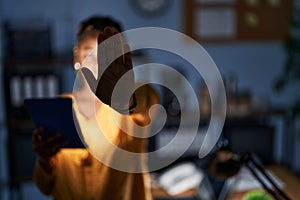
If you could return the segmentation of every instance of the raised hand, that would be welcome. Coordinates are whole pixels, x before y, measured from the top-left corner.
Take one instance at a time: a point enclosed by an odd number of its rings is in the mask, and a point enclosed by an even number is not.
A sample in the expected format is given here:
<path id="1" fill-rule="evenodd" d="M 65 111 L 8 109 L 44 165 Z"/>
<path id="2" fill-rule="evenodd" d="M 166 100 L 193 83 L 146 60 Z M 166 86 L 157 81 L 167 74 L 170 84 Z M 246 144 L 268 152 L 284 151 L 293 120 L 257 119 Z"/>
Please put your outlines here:
<path id="1" fill-rule="evenodd" d="M 127 44 L 124 44 L 122 36 L 119 34 L 117 30 L 111 27 L 106 27 L 103 32 L 100 32 L 98 38 L 98 51 L 97 55 L 98 65 L 98 75 L 96 79 L 92 72 L 87 68 L 83 66 L 82 71 L 83 74 L 92 91 L 94 91 L 97 97 L 104 103 L 111 106 L 117 110 L 127 109 L 131 102 L 116 102 L 112 103 L 112 96 L 113 90 L 115 86 L 118 81 L 126 72 L 130 71 L 130 79 L 126 82 L 126 86 L 129 90 L 134 84 L 134 75 L 132 70 L 132 60 L 129 47 Z"/>

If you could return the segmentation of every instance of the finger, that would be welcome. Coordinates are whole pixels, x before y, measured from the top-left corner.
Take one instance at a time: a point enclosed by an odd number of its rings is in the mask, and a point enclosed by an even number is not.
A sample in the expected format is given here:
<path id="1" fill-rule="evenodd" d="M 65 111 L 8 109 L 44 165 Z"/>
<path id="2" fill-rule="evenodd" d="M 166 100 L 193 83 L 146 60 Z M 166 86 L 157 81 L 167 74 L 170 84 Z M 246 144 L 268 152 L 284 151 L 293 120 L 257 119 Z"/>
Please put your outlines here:
<path id="1" fill-rule="evenodd" d="M 42 139 L 41 133 L 45 130 L 44 129 L 43 127 L 38 127 L 38 128 L 34 130 L 32 137 L 32 140 L 34 143 L 38 141 L 41 141 Z"/>
<path id="2" fill-rule="evenodd" d="M 109 65 L 114 62 L 116 57 L 114 43 L 116 42 L 112 40 L 115 40 L 115 38 L 110 38 L 106 43 L 106 52 L 105 50 L 106 59 L 107 63 L 106 64 L 110 66 L 108 67 L 112 67 Z"/>
<path id="3" fill-rule="evenodd" d="M 113 43 L 111 39 L 108 39 L 110 36 L 111 35 L 105 32 L 103 34 L 103 40 L 100 44 L 99 48 L 98 49 L 98 54 L 99 58 L 98 63 L 99 61 L 101 68 L 102 66 L 103 70 L 102 68 L 103 72 L 112 60 L 111 58 L 113 57 L 112 53 Z"/>
<path id="4" fill-rule="evenodd" d="M 124 56 L 124 63 L 125 61 L 124 65 L 125 65 L 127 69 L 132 69 L 133 67 L 132 62 L 132 58 L 130 48 L 128 44 L 124 44 L 124 51 L 128 53 L 125 53 Z"/>
<path id="5" fill-rule="evenodd" d="M 104 41 L 105 47 L 106 57 L 107 63 L 108 65 L 113 62 L 115 61 L 116 55 L 116 51 L 115 53 L 116 46 L 118 43 L 118 39 L 116 35 L 114 34 L 118 33 L 109 27 L 106 27 L 104 31 L 104 36 L 105 34 L 106 40 Z"/>
<path id="6" fill-rule="evenodd" d="M 115 62 L 119 64 L 125 64 L 124 52 L 125 52 L 124 46 L 121 34 L 120 34 L 116 36 L 116 40 L 115 49 L 116 55 L 120 56 L 116 59 L 116 61 Z"/>
<path id="7" fill-rule="evenodd" d="M 114 38 L 113 43 L 114 41 L 114 47 L 115 55 L 120 56 L 121 54 L 122 56 L 124 52 L 123 45 L 122 35 L 114 28 L 112 28 L 112 30 Z M 120 63 L 121 63 L 123 62 L 118 62 L 117 58 L 115 62 Z M 120 60 L 122 61 L 122 59 Z"/>
<path id="8" fill-rule="evenodd" d="M 49 144 L 61 137 L 61 134 L 59 133 L 55 133 L 53 134 L 52 134 L 48 136 L 44 139 L 44 143 Z"/>
<path id="9" fill-rule="evenodd" d="M 108 36 L 111 36 L 113 33 L 114 32 L 112 27 L 108 26 L 104 28 L 104 34 Z"/>
<path id="10" fill-rule="evenodd" d="M 42 149 L 43 153 L 44 158 L 45 157 L 49 157 L 54 155 L 63 147 L 67 144 L 67 141 L 65 140 L 59 140 L 55 139 L 57 140 L 48 141 L 48 143 L 44 143 L 44 144 L 39 146 L 39 147 L 37 148 Z"/>
<path id="11" fill-rule="evenodd" d="M 115 59 L 118 52 L 116 52 L 116 50 L 120 50 L 122 46 L 122 41 L 120 37 L 121 36 L 116 34 L 120 33 L 113 27 L 106 27 L 104 30 L 104 34 L 107 40 L 106 45 L 109 51 L 108 58 L 110 62 L 113 62 Z"/>
<path id="12" fill-rule="evenodd" d="M 34 135 L 38 135 L 44 131 L 44 128 L 41 126 L 39 127 L 38 128 L 34 130 Z"/>
<path id="13" fill-rule="evenodd" d="M 107 38 L 104 37 L 104 33 L 102 32 L 100 32 L 98 36 L 98 44 L 99 44 L 105 40 Z"/>
<path id="14" fill-rule="evenodd" d="M 64 139 L 55 143 L 53 144 L 55 145 L 53 145 L 55 149 L 60 149 L 69 143 L 68 142 L 68 141 Z"/>
<path id="15" fill-rule="evenodd" d="M 49 158 L 57 154 L 60 150 L 60 148 L 57 148 L 53 147 L 50 152 L 49 151 L 47 157 Z"/>

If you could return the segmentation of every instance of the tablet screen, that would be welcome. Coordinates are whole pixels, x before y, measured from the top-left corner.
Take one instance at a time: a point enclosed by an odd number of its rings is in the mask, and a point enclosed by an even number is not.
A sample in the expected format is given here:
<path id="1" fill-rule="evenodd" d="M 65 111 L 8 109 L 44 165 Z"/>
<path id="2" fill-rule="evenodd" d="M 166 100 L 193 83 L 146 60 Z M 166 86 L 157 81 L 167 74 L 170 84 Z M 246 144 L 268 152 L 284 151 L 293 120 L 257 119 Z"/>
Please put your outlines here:
<path id="1" fill-rule="evenodd" d="M 46 137 L 47 135 L 59 132 L 61 133 L 63 139 L 67 139 L 68 143 L 64 148 L 84 148 L 84 146 L 81 133 L 77 130 L 76 126 L 77 120 L 75 115 L 73 114 L 72 99 L 68 98 L 57 97 L 55 98 L 39 98 L 25 99 L 24 104 L 28 112 L 36 127 L 40 127 L 40 126 L 44 127 L 45 131 L 43 133 L 42 137 Z"/>

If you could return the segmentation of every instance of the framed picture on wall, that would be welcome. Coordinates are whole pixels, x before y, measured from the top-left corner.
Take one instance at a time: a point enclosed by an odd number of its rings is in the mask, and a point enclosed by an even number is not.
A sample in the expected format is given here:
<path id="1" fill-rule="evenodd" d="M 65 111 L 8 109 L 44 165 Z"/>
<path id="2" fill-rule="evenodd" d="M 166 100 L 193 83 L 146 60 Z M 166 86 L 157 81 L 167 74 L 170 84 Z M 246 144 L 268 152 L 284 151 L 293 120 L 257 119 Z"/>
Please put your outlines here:
<path id="1" fill-rule="evenodd" d="M 290 23 L 293 13 L 293 0 L 231 0 L 186 0 L 184 3 L 184 30 L 186 34 L 201 42 L 226 42 L 254 40 L 282 40 L 286 38 L 290 35 Z"/>

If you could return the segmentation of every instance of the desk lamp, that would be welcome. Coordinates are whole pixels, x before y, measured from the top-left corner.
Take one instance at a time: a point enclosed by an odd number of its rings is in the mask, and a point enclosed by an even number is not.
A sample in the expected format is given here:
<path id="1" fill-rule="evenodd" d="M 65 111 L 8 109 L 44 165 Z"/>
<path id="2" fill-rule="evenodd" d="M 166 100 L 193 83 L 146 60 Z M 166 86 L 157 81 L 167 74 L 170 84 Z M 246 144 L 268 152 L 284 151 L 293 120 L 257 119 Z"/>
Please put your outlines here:
<path id="1" fill-rule="evenodd" d="M 292 199 L 286 195 L 277 185 L 270 176 L 265 170 L 262 164 L 256 158 L 253 153 L 234 153 L 230 151 L 229 147 L 229 143 L 227 139 L 223 139 L 217 144 L 218 148 L 209 166 L 209 170 L 212 174 L 218 178 L 225 179 L 223 178 L 228 178 L 235 175 L 240 170 L 241 166 L 245 166 L 252 174 L 265 190 L 268 193 L 276 200 L 290 200 Z M 259 173 L 261 173 L 264 177 L 273 187 L 270 188 L 263 180 Z"/>

